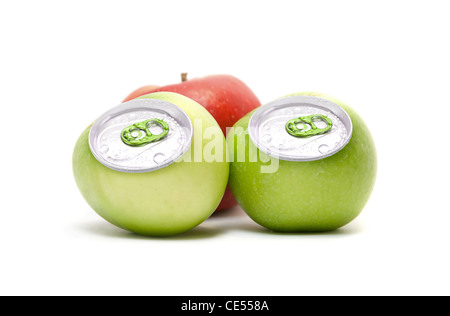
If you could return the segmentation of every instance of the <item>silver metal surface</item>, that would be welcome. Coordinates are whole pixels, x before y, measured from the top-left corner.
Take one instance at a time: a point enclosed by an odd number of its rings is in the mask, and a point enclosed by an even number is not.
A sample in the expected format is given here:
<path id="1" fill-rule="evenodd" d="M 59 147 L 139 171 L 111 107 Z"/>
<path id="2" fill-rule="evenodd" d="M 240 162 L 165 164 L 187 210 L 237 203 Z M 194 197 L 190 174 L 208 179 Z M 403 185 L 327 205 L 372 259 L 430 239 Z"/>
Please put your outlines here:
<path id="1" fill-rule="evenodd" d="M 336 153 L 347 145 L 351 138 L 352 132 L 352 123 L 351 119 L 345 110 L 337 104 L 322 98 L 310 96 L 289 96 L 274 101 L 260 107 L 253 115 L 250 120 L 248 129 L 250 138 L 255 145 L 263 152 L 277 159 L 291 161 L 310 161 L 322 159 L 330 156 Z M 286 130 L 286 123 L 291 119 L 314 114 L 322 114 L 331 119 L 333 125 L 330 131 L 325 134 L 302 138 L 295 137 L 289 134 Z"/>
<path id="2" fill-rule="evenodd" d="M 89 145 L 93 154 L 98 161 L 107 167 L 120 172 L 137 173 L 149 172 L 163 168 L 173 163 L 185 153 L 190 147 L 193 131 L 190 118 L 183 110 L 170 102 L 153 99 L 136 99 L 121 104 L 106 112 L 96 120 L 91 129 L 89 137 Z M 169 133 L 162 139 L 144 146 L 138 147 L 129 146 L 122 141 L 121 136 L 123 129 L 131 125 L 152 118 L 162 119 L 169 124 Z M 149 128 L 154 135 L 162 132 L 160 125 Z"/>

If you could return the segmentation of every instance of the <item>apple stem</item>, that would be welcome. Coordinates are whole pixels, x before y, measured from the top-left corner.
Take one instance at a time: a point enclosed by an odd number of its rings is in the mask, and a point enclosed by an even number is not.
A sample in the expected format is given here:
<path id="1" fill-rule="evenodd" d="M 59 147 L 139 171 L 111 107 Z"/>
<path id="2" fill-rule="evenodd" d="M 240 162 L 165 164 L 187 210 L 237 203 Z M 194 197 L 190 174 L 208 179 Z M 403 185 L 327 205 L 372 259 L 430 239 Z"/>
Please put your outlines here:
<path id="1" fill-rule="evenodd" d="M 183 82 L 187 81 L 187 73 L 181 73 L 181 78 L 182 82 Z"/>

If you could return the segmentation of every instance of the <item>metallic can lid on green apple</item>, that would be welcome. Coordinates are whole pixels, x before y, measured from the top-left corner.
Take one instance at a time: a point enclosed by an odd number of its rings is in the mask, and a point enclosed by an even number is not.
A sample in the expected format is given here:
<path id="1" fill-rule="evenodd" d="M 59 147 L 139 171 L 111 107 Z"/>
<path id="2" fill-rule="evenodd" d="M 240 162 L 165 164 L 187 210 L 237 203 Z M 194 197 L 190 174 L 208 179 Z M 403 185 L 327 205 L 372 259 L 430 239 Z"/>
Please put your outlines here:
<path id="1" fill-rule="evenodd" d="M 353 128 L 351 119 L 346 111 L 337 104 L 326 99 L 312 96 L 298 96 L 280 98 L 262 106 L 254 113 L 249 122 L 248 132 L 251 140 L 258 149 L 272 157 L 282 160 L 293 161 L 311 161 L 326 158 L 336 153 L 346 146 L 351 138 Z"/>
<path id="2" fill-rule="evenodd" d="M 104 113 L 94 122 L 89 135 L 89 145 L 92 153 L 97 160 L 108 168 L 121 172 L 134 173 L 140 173 L 154 171 L 168 166 L 177 160 L 190 148 L 193 132 L 193 128 L 189 116 L 179 107 L 169 102 L 155 99 L 136 99 L 121 104 Z"/>

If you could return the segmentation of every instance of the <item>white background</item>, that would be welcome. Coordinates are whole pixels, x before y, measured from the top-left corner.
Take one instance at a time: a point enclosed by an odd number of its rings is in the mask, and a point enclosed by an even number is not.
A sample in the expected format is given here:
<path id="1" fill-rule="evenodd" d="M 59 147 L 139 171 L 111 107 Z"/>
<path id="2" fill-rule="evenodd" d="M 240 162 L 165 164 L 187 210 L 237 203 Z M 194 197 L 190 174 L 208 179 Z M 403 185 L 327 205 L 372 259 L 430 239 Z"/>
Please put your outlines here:
<path id="1" fill-rule="evenodd" d="M 1 104 L 0 295 L 399 295 L 450 295 L 450 272 L 449 187 L 450 61 L 448 1 L 118 1 L 2 1 L 0 5 L 0 100 Z M 371 129 L 378 149 L 379 169 L 375 191 L 363 212 L 354 222 L 335 232 L 323 234 L 277 234 L 255 225 L 239 208 L 208 220 L 189 233 L 171 238 L 145 238 L 120 230 L 105 222 L 90 209 L 78 191 L 72 176 L 71 157 L 75 142 L 82 130 L 107 109 L 120 103 L 125 96 L 137 87 L 148 84 L 164 85 L 179 82 L 180 72 L 189 72 L 190 78 L 222 73 L 231 74 L 243 80 L 264 103 L 289 93 L 312 90 L 330 94 L 344 101 L 358 111 Z"/>

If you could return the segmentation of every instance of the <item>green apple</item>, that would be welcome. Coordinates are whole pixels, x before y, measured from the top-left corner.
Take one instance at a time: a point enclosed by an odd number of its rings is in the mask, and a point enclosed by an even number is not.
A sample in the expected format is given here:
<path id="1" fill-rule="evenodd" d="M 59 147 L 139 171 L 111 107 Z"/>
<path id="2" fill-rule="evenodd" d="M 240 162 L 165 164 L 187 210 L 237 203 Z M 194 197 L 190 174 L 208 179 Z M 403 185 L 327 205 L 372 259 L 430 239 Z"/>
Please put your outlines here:
<path id="1" fill-rule="evenodd" d="M 146 173 L 128 173 L 115 171 L 104 166 L 93 155 L 88 144 L 89 126 L 80 136 L 76 144 L 73 155 L 73 170 L 75 179 L 79 189 L 90 206 L 104 219 L 119 227 L 142 235 L 163 236 L 178 234 L 188 231 L 202 222 L 212 214 L 218 205 L 226 189 L 229 172 L 229 164 L 226 159 L 218 159 L 214 161 L 203 159 L 206 147 L 209 143 L 201 139 L 207 130 L 211 133 L 211 129 L 216 131 L 216 143 L 226 148 L 226 142 L 218 124 L 205 108 L 196 102 L 180 94 L 169 92 L 157 92 L 140 97 L 163 100 L 174 104 L 186 112 L 194 126 L 194 130 L 191 148 L 177 161 L 164 168 Z M 202 159 L 192 160 L 190 155 L 198 155 Z M 193 146 L 197 146 L 197 152 L 193 151 Z"/>
<path id="2" fill-rule="evenodd" d="M 366 204 L 374 188 L 377 166 L 376 149 L 371 135 L 366 125 L 359 115 L 351 108 L 342 102 L 328 95 L 312 92 L 291 94 L 298 95 L 314 96 L 330 100 L 343 108 L 349 115 L 353 124 L 353 131 L 351 140 L 343 149 L 331 156 L 319 160 L 299 162 L 277 160 L 278 171 L 271 173 L 261 173 L 261 167 L 269 165 L 268 159 L 273 159 L 257 149 L 248 136 L 248 124 L 254 110 L 237 122 L 227 137 L 228 145 L 232 159 L 231 159 L 229 184 L 238 202 L 245 211 L 254 221 L 267 228 L 276 231 L 294 232 L 309 231 L 327 231 L 334 230 L 347 224 L 358 216 Z M 249 157 L 249 152 L 258 152 L 257 158 L 253 163 Z M 245 152 L 245 160 L 236 157 Z"/>

